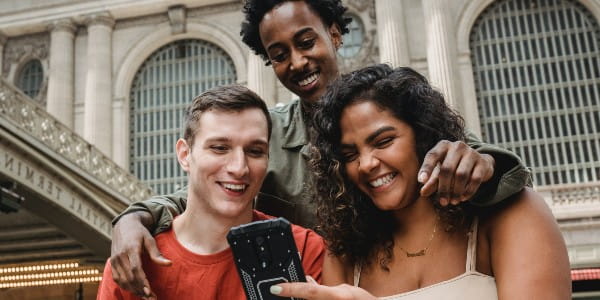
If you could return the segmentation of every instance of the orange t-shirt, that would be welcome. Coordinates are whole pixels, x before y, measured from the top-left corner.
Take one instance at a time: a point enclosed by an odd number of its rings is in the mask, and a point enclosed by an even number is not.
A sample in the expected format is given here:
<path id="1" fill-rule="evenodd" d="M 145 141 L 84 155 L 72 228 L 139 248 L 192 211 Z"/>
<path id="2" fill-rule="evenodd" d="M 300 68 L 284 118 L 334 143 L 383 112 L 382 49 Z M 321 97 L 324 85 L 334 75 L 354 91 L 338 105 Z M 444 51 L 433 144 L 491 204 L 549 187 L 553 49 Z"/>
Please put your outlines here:
<path id="1" fill-rule="evenodd" d="M 157 245 L 162 254 L 172 261 L 172 265 L 167 267 L 154 264 L 148 257 L 143 257 L 143 268 L 148 279 L 152 290 L 157 296 L 159 300 L 172 299 L 247 299 L 244 291 L 233 259 L 233 255 L 230 248 L 214 254 L 206 255 L 195 254 L 183 247 L 176 239 L 174 232 L 170 229 L 156 236 Z M 320 282 L 324 250 L 324 244 L 322 238 L 311 230 L 292 224 L 292 232 L 298 249 L 300 253 L 305 274 L 311 276 Z M 103 277 L 99 287 L 97 299 L 141 299 L 133 294 L 120 288 L 112 279 L 110 262 L 107 262 L 104 270 Z M 255 210 L 253 216 L 254 221 L 274 218 Z"/>

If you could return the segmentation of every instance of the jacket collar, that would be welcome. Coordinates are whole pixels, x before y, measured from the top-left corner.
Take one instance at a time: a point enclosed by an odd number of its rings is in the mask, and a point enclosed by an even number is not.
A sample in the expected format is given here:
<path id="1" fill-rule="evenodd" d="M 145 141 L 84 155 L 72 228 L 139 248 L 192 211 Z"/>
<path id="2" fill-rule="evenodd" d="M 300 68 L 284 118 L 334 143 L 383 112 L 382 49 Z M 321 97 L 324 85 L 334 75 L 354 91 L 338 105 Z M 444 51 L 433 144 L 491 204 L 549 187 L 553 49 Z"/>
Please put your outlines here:
<path id="1" fill-rule="evenodd" d="M 296 100 L 290 104 L 290 114 L 284 127 L 284 136 L 283 140 L 282 147 L 287 149 L 300 147 L 308 144 L 308 136 L 307 129 L 304 118 L 303 109 L 300 100 Z"/>

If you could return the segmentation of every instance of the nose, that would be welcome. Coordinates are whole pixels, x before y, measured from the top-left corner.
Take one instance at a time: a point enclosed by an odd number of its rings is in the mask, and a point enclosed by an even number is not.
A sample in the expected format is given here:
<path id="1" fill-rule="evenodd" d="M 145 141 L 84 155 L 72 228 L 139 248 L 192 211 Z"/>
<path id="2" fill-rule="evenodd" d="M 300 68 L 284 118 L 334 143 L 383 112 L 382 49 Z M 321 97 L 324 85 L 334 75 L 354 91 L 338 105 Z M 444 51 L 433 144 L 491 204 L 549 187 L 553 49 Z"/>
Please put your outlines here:
<path id="1" fill-rule="evenodd" d="M 293 50 L 292 51 L 290 59 L 290 70 L 294 70 L 296 71 L 303 70 L 308 61 L 308 60 L 304 54 L 301 51 Z"/>
<path id="2" fill-rule="evenodd" d="M 241 178 L 248 174 L 249 170 L 246 155 L 244 151 L 240 149 L 241 150 L 232 151 L 228 162 L 226 168 L 227 172 L 231 174 L 235 178 Z"/>
<path id="3" fill-rule="evenodd" d="M 380 165 L 380 161 L 374 154 L 370 152 L 366 152 L 368 153 L 361 154 L 359 158 L 359 172 L 366 174 L 368 174 L 374 170 Z"/>

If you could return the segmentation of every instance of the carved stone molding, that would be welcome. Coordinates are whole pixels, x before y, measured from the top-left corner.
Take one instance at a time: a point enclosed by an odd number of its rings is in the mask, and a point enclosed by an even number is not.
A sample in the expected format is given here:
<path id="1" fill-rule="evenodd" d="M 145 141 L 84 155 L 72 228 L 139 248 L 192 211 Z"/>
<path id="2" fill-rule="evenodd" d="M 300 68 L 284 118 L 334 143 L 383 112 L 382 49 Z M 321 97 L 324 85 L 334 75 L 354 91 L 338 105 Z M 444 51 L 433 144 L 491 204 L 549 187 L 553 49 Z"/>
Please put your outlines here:
<path id="1" fill-rule="evenodd" d="M 186 8 L 183 4 L 169 7 L 168 12 L 169 21 L 171 26 L 171 30 L 172 34 L 180 34 L 186 32 Z"/>
<path id="2" fill-rule="evenodd" d="M 115 24 L 115 19 L 108 13 L 96 13 L 98 14 L 93 14 L 89 15 L 84 18 L 84 22 L 88 27 L 97 25 L 101 25 L 113 28 Z"/>
<path id="3" fill-rule="evenodd" d="M 372 7 L 372 1 L 356 0 L 347 0 L 345 1 L 347 5 L 352 7 L 358 11 L 364 11 L 370 7 L 371 5 Z"/>
<path id="4" fill-rule="evenodd" d="M 4 53 L 3 75 L 9 73 L 11 66 L 20 64 L 29 58 L 36 58 L 40 60 L 46 60 L 48 56 L 50 39 L 48 33 L 41 33 L 39 34 L 29 35 L 16 38 L 9 38 L 5 44 Z"/>
<path id="5" fill-rule="evenodd" d="M 243 0 L 238 2 L 230 2 L 226 3 L 216 4 L 190 9 L 188 10 L 187 15 L 189 17 L 198 17 L 202 16 L 213 15 L 225 12 L 241 12 L 243 5 Z M 239 17 L 242 18 L 241 13 Z M 240 23 L 242 22 L 240 18 Z"/>
<path id="6" fill-rule="evenodd" d="M 538 187 L 536 190 L 543 195 L 555 215 L 559 219 L 564 219 L 596 217 L 600 216 L 600 182 L 587 183 Z"/>
<path id="7" fill-rule="evenodd" d="M 150 15 L 144 16 L 118 20 L 115 26 L 115 30 L 129 28 L 141 27 L 143 26 L 160 24 L 161 23 L 168 22 L 168 16 L 161 14 Z"/>
<path id="8" fill-rule="evenodd" d="M 39 141 L 44 145 L 73 164 L 73 168 L 77 168 L 84 173 L 96 179 L 108 188 L 132 202 L 148 198 L 152 193 L 151 189 L 127 171 L 121 168 L 114 162 L 66 126 L 59 122 L 41 107 L 4 80 L 0 79 L 0 118 L 8 120 L 27 134 Z"/>
<path id="9" fill-rule="evenodd" d="M 580 187 L 574 187 L 558 188 L 551 190 L 552 198 L 552 202 L 553 206 L 569 206 L 583 204 L 592 204 L 600 206 L 600 184 L 593 186 L 594 185 L 589 186 L 585 185 Z"/>
<path id="10" fill-rule="evenodd" d="M 340 67 L 340 72 L 345 73 L 372 64 L 379 62 L 379 55 L 377 45 L 376 27 L 377 28 L 375 13 L 375 4 L 373 0 L 366 1 L 356 0 L 347 0 L 343 2 L 348 8 L 348 12 L 359 17 L 364 27 L 364 38 L 362 46 L 358 54 L 353 57 L 347 58 L 338 56 L 338 63 Z"/>
<path id="11" fill-rule="evenodd" d="M 61 19 L 50 22 L 47 27 L 49 31 L 64 31 L 73 34 L 76 30 L 77 28 L 75 24 L 72 19 L 68 18 L 64 19 Z"/>

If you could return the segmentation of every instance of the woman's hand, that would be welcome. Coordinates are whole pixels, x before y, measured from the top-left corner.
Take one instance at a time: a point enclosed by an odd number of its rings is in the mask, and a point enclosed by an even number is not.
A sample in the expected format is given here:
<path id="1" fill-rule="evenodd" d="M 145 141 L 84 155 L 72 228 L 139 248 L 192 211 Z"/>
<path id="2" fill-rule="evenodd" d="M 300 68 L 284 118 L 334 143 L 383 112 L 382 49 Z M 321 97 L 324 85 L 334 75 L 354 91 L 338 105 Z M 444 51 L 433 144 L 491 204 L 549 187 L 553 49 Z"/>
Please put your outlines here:
<path id="1" fill-rule="evenodd" d="M 272 294 L 282 297 L 289 297 L 300 298 L 310 300 L 335 300 L 372 299 L 377 299 L 375 297 L 359 287 L 355 287 L 347 284 L 343 284 L 331 287 L 318 284 L 308 276 L 307 277 L 308 282 L 303 282 L 283 283 L 271 286 L 270 290 Z"/>

